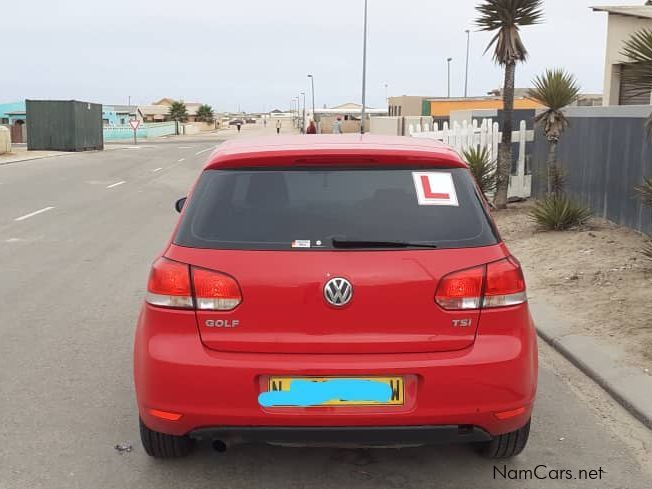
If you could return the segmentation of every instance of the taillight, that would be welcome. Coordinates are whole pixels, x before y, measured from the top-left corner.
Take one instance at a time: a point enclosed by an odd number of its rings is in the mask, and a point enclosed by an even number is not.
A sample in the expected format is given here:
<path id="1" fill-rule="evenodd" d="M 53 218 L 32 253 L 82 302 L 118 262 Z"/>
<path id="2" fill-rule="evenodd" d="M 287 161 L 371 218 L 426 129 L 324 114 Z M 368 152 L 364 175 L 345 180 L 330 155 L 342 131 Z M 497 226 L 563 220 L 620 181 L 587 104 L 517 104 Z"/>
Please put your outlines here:
<path id="1" fill-rule="evenodd" d="M 193 302 L 190 284 L 189 267 L 188 265 L 172 261 L 165 258 L 159 258 L 152 266 L 149 279 L 146 300 L 149 304 L 163 307 L 184 308 L 193 309 Z"/>
<path id="2" fill-rule="evenodd" d="M 485 271 L 483 266 L 452 273 L 442 278 L 439 284 L 436 295 L 436 301 L 442 308 L 450 310 L 477 309 L 481 306 L 482 289 Z"/>
<path id="3" fill-rule="evenodd" d="M 196 299 L 197 309 L 202 310 L 219 310 L 226 311 L 231 310 L 240 304 L 242 297 L 238 283 L 231 277 L 225 274 L 208 270 L 193 267 L 192 271 L 194 290 Z"/>
<path id="4" fill-rule="evenodd" d="M 527 299 L 525 281 L 519 264 L 512 257 L 507 259 L 492 263 L 487 265 L 486 283 L 485 287 L 483 305 L 484 308 L 493 308 L 511 306 L 524 303 Z"/>
<path id="5" fill-rule="evenodd" d="M 525 282 L 520 266 L 516 260 L 510 257 L 500 261 L 477 267 L 452 273 L 443 277 L 439 283 L 435 297 L 436 303 L 446 310 L 459 310 L 506 307 L 521 304 L 527 301 Z"/>
<path id="6" fill-rule="evenodd" d="M 160 258 L 153 263 L 149 279 L 146 300 L 149 304 L 161 307 L 191 309 L 195 307 L 200 310 L 217 310 L 226 311 L 231 310 L 238 306 L 242 300 L 240 289 L 238 284 L 234 278 L 222 273 L 191 266 L 164 258 Z M 191 274 L 192 274 L 192 287 L 191 289 Z"/>

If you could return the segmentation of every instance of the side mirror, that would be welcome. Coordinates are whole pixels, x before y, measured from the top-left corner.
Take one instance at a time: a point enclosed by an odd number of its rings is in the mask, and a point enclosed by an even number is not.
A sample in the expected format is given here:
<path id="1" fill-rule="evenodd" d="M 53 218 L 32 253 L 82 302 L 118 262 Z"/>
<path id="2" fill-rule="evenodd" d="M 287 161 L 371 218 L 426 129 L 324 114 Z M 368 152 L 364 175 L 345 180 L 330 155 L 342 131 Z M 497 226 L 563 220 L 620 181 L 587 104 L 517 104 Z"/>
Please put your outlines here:
<path id="1" fill-rule="evenodd" d="M 176 201 L 175 206 L 176 211 L 180 214 L 183 209 L 187 199 L 187 197 L 183 197 Z"/>

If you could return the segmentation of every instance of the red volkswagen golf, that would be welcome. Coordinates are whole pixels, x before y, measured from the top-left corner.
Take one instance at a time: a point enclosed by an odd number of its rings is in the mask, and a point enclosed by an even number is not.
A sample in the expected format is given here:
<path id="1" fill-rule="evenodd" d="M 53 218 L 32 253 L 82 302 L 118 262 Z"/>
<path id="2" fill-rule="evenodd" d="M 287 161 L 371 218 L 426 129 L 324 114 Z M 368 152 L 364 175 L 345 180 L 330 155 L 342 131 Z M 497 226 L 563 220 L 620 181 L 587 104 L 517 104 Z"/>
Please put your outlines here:
<path id="1" fill-rule="evenodd" d="M 489 457 L 512 457 L 526 446 L 537 382 L 537 347 L 521 267 L 502 241 L 468 168 L 454 151 L 431 140 L 357 136 L 283 137 L 224 143 L 211 157 L 186 200 L 179 200 L 180 221 L 162 255 L 153 263 L 135 340 L 134 366 L 142 442 L 147 453 L 155 458 L 188 455 L 196 439 L 209 439 L 218 450 L 239 442 L 372 446 L 472 442 Z"/>

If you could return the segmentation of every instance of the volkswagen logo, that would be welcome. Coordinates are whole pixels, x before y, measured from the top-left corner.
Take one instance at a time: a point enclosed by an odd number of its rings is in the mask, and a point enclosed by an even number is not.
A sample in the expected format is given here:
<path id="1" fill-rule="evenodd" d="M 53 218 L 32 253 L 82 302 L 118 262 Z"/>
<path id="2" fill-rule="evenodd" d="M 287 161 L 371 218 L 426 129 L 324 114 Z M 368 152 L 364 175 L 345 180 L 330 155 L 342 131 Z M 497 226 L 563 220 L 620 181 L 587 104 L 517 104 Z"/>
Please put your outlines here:
<path id="1" fill-rule="evenodd" d="M 351 301 L 353 294 L 353 288 L 350 282 L 343 278 L 333 278 L 326 283 L 324 287 L 324 296 L 327 302 L 332 305 L 337 307 L 341 307 L 347 304 Z"/>

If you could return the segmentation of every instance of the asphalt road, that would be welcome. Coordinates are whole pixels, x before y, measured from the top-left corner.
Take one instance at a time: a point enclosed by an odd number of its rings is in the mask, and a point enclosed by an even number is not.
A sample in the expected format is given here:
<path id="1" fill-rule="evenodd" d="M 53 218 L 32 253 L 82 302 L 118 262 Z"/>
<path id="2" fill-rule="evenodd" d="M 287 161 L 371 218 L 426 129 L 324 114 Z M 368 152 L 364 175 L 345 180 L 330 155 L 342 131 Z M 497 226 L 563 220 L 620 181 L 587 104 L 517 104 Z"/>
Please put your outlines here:
<path id="1" fill-rule="evenodd" d="M 99 153 L 79 154 L 0 166 L 0 489 L 75 488 L 301 488 L 305 487 L 362 488 L 609 488 L 652 488 L 652 435 L 558 355 L 542 345 L 540 391 L 530 444 L 525 454 L 505 466 L 482 459 L 464 446 L 370 450 L 285 448 L 265 446 L 238 446 L 218 455 L 205 446 L 188 459 L 161 462 L 147 458 L 139 443 L 131 370 L 132 336 L 151 261 L 166 241 L 177 218 L 172 203 L 184 195 L 217 140 L 196 138 L 110 150 Z M 542 480 L 502 478 L 500 472 L 541 467 L 536 471 Z M 600 470 L 604 470 L 600 480 L 555 480 L 560 476 L 578 477 L 581 470 Z M 120 454 L 113 446 L 127 442 L 133 443 L 133 452 Z"/>

